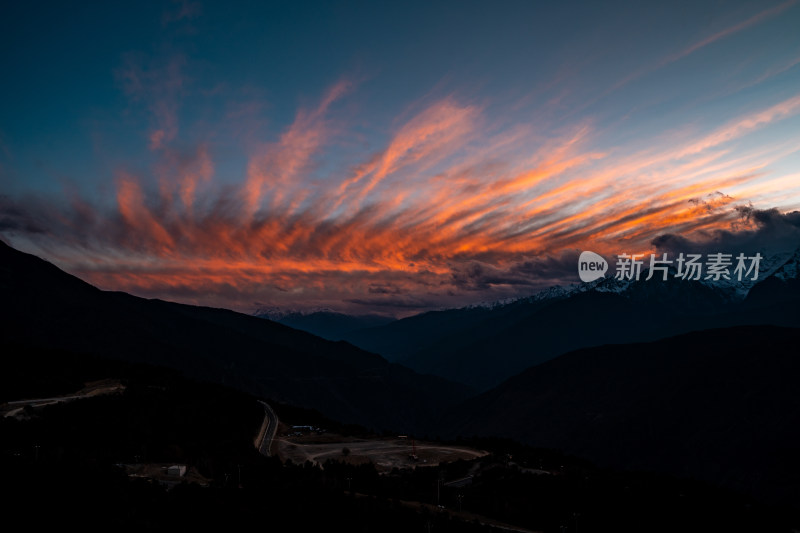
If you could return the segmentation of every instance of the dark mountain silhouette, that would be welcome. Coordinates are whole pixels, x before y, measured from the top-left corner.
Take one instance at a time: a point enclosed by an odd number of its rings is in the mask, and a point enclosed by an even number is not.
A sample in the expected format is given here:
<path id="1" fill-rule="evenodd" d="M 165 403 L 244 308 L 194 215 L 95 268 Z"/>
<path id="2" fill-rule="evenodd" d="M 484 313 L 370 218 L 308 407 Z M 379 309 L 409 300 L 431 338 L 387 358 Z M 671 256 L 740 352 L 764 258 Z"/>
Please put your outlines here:
<path id="1" fill-rule="evenodd" d="M 784 501 L 795 500 L 800 493 L 800 461 L 796 444 L 800 439 L 800 355 L 800 329 L 763 326 L 742 327 L 695 332 L 650 343 L 602 346 L 574 351 L 527 370 L 490 391 L 469 400 L 450 413 L 445 424 L 449 435 L 488 435 L 512 438 L 536 446 L 557 448 L 607 466 L 664 472 L 697 478 Z"/>
<path id="2" fill-rule="evenodd" d="M 795 265 L 800 254 L 796 253 L 780 268 L 753 287 L 744 301 L 731 301 L 729 290 L 722 290 L 706 283 L 670 278 L 666 281 L 655 279 L 630 282 L 607 278 L 567 290 L 555 290 L 507 304 L 432 312 L 405 319 L 380 327 L 359 331 L 345 338 L 364 349 L 378 352 L 420 372 L 438 375 L 467 384 L 480 390 L 487 390 L 526 368 L 578 348 L 614 343 L 644 342 L 697 330 L 749 324 L 759 325 L 800 326 L 800 282 Z"/>
<path id="3" fill-rule="evenodd" d="M 333 342 L 266 320 L 221 309 L 192 306 L 135 297 L 126 293 L 102 291 L 62 271 L 50 263 L 0 243 L 0 292 L 3 302 L 0 312 L 0 331 L 5 341 L 160 365 L 179 369 L 190 377 L 227 384 L 251 393 L 300 406 L 316 408 L 332 418 L 378 428 L 421 430 L 441 409 L 465 398 L 470 392 L 464 387 L 435 377 L 422 375 L 344 342 Z"/>
<path id="4" fill-rule="evenodd" d="M 359 315 L 350 315 L 327 310 L 322 310 L 310 312 L 303 312 L 297 311 L 287 312 L 275 311 L 267 312 L 261 310 L 256 312 L 255 316 L 270 319 L 293 328 L 308 332 L 323 338 L 336 341 L 344 339 L 353 332 L 368 328 L 382 326 L 394 321 L 396 319 L 375 314 Z"/>
<path id="5" fill-rule="evenodd" d="M 92 530 L 137 531 L 262 529 L 266 515 L 273 530 L 291 531 L 469 532 L 495 532 L 500 528 L 480 525 L 475 519 L 501 521 L 507 530 L 561 531 L 579 515 L 581 531 L 670 533 L 676 531 L 785 532 L 798 523 L 797 513 L 787 506 L 756 502 L 749 496 L 690 479 L 601 468 L 579 458 L 499 439 L 479 439 L 470 444 L 491 453 L 469 461 L 460 460 L 384 473 L 372 463 L 348 463 L 334 456 L 319 467 L 262 456 L 252 444 L 265 412 L 253 396 L 221 385 L 191 382 L 174 370 L 104 358 L 3 344 L 0 338 L 0 348 L 10 361 L 0 374 L 0 393 L 9 398 L 38 398 L 61 394 L 70 395 L 99 379 L 117 384 L 114 392 L 48 406 L 28 407 L 10 417 L 0 416 L 0 480 L 6 508 L 25 516 L 25 525 L 35 531 Z M 362 428 L 342 426 L 316 412 L 275 403 L 274 409 L 285 425 L 310 424 L 365 439 L 375 438 Z M 187 474 L 178 479 L 163 471 L 164 465 L 185 464 Z M 91 501 L 91 518 L 74 510 L 85 508 Z M 0 414 L 9 413 L 9 407 L 0 404 Z"/>
<path id="6" fill-rule="evenodd" d="M 765 279 L 753 287 L 749 292 L 746 300 L 751 306 L 768 305 L 777 302 L 783 302 L 800 301 L 800 249 L 798 249 L 782 266 Z"/>
<path id="7" fill-rule="evenodd" d="M 456 334 L 469 329 L 473 326 L 493 316 L 493 311 L 487 308 L 464 308 L 426 312 L 399 320 L 383 326 L 368 328 L 354 331 L 346 335 L 346 340 L 367 350 L 379 353 L 391 361 L 396 361 L 428 347 L 450 334 Z"/>

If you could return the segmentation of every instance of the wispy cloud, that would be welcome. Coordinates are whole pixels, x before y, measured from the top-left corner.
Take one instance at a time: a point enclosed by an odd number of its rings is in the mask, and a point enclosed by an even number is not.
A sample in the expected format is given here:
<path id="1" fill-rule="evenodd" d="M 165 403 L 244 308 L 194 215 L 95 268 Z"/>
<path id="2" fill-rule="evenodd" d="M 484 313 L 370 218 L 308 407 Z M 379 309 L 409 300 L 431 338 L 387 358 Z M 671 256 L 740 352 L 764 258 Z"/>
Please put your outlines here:
<path id="1" fill-rule="evenodd" d="M 606 94 L 622 87 L 646 75 L 668 66 L 697 52 L 717 42 L 757 25 L 781 14 L 797 5 L 798 0 L 789 0 L 773 7 L 765 9 L 746 19 L 696 41 L 683 48 L 637 70 L 620 80 L 609 89 Z"/>
<path id="2" fill-rule="evenodd" d="M 148 133 L 149 146 L 153 150 L 161 150 L 177 137 L 179 128 L 178 113 L 184 85 L 184 76 L 182 71 L 185 64 L 185 58 L 180 54 L 171 55 L 165 60 L 146 60 L 142 57 L 130 54 L 126 58 L 124 66 L 116 71 L 116 76 L 124 91 L 131 99 L 134 104 L 147 106 L 151 119 L 151 127 Z"/>
<path id="3" fill-rule="evenodd" d="M 77 195 L 71 202 L 3 198 L 0 204 L 0 230 L 13 241 L 41 251 L 67 269 L 104 288 L 124 290 L 138 294 L 247 309 L 257 301 L 352 308 L 368 304 L 408 312 L 412 309 L 511 295 L 552 283 L 573 281 L 575 274 L 569 266 L 582 248 L 608 253 L 649 251 L 665 242 L 659 235 L 676 234 L 688 239 L 734 228 L 747 213 L 748 202 L 769 191 L 771 166 L 787 154 L 783 149 L 731 151 L 728 145 L 799 113 L 800 98 L 792 97 L 737 116 L 715 129 L 629 153 L 598 149 L 598 134 L 589 121 L 565 125 L 545 136 L 531 134 L 531 126 L 509 114 L 503 127 L 488 127 L 484 109 L 451 95 L 430 101 L 390 132 L 382 149 L 361 155 L 338 174 L 317 176 L 314 161 L 330 153 L 333 132 L 345 136 L 348 125 L 331 119 L 331 109 L 354 94 L 354 84 L 341 80 L 324 93 L 317 104 L 301 108 L 276 141 L 256 146 L 242 181 L 237 186 L 215 180 L 216 166 L 207 143 L 180 148 L 167 143 L 172 134 L 161 139 L 151 177 L 118 171 L 114 209 L 94 205 Z M 180 81 L 156 81 L 134 69 L 124 76 L 127 91 L 133 98 L 170 98 L 180 91 Z M 152 105 L 156 131 L 170 131 L 177 107 Z M 748 190 L 757 197 L 737 197 L 734 190 Z"/>

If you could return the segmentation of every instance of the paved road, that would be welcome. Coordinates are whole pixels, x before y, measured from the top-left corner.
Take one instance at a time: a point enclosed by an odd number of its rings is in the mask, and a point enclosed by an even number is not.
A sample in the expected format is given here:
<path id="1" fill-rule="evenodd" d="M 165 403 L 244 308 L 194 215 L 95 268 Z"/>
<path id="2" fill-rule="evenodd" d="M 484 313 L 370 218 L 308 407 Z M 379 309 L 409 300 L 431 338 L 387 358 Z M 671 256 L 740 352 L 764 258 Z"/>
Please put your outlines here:
<path id="1" fill-rule="evenodd" d="M 27 406 L 38 408 L 59 403 L 88 398 L 92 397 L 124 390 L 124 386 L 118 383 L 112 383 L 110 384 L 94 388 L 85 392 L 81 392 L 70 395 L 46 398 L 11 401 L 6 403 L 3 409 L 4 412 L 3 417 L 13 417 L 18 415 Z"/>
<path id="2" fill-rule="evenodd" d="M 271 456 L 271 446 L 277 430 L 278 424 L 278 420 L 277 416 L 269 405 L 266 402 L 258 401 L 264 406 L 265 416 L 257 441 L 256 446 L 261 454 L 267 456 Z"/>

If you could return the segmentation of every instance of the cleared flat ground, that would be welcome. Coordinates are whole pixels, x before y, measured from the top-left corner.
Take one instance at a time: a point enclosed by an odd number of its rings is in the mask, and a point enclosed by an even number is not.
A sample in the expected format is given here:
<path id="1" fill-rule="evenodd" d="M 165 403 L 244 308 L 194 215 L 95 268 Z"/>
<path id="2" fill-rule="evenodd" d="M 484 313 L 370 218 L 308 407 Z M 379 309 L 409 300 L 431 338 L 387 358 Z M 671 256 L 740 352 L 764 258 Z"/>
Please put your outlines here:
<path id="1" fill-rule="evenodd" d="M 412 441 L 408 439 L 363 439 L 347 438 L 327 433 L 322 435 L 311 435 L 292 437 L 281 437 L 276 439 L 278 454 L 281 459 L 289 459 L 296 463 L 310 461 L 319 465 L 330 459 L 356 464 L 372 462 L 379 471 L 388 471 L 394 468 L 413 468 L 419 466 L 434 466 L 440 463 L 463 459 L 468 460 L 487 455 L 487 452 L 466 447 L 441 445 L 436 443 L 416 442 L 416 461 L 412 457 Z M 346 456 L 343 452 L 343 448 L 350 450 Z"/>

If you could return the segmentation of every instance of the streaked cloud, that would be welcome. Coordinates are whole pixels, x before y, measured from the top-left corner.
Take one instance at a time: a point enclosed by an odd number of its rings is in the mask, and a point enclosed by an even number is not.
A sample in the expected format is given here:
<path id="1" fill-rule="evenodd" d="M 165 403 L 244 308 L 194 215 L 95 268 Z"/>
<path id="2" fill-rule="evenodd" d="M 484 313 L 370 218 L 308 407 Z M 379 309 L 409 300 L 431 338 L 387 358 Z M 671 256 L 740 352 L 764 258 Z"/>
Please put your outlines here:
<path id="1" fill-rule="evenodd" d="M 566 266 L 582 248 L 607 253 L 648 251 L 659 235 L 678 231 L 684 238 L 727 230 L 741 219 L 743 206 L 752 200 L 726 193 L 738 187 L 755 184 L 769 172 L 772 153 L 757 153 L 751 158 L 725 151 L 726 144 L 799 112 L 798 98 L 790 98 L 736 118 L 712 132 L 626 156 L 598 151 L 592 125 L 580 124 L 533 146 L 526 136 L 507 133 L 526 129 L 523 123 L 484 132 L 484 111 L 450 96 L 434 101 L 396 127 L 383 149 L 350 164 L 342 175 L 314 178 L 312 160 L 330 151 L 329 109 L 352 93 L 352 85 L 341 81 L 325 92 L 317 105 L 300 111 L 275 143 L 262 144 L 251 156 L 247 174 L 238 188 L 214 186 L 214 163 L 205 144 L 182 153 L 165 146 L 153 171 L 158 187 L 145 187 L 153 181 L 121 171 L 116 178 L 116 207 L 106 210 L 79 200 L 68 207 L 55 203 L 3 204 L 4 233 L 34 243 L 65 268 L 104 288 L 246 309 L 257 301 L 355 306 L 369 302 L 405 310 L 414 302 L 457 302 L 476 292 L 488 297 L 572 279 Z M 503 158 L 479 149 L 473 152 L 472 146 L 496 146 Z"/>
<path id="2" fill-rule="evenodd" d="M 664 37 L 646 54 L 625 56 L 632 44 L 614 31 L 646 41 L 622 14 L 586 35 L 571 34 L 564 58 L 533 40 L 525 27 L 513 40 L 495 33 L 477 70 L 459 78 L 460 64 L 473 64 L 472 56 L 447 65 L 438 33 L 424 41 L 440 63 L 415 62 L 442 77 L 421 90 L 406 80 L 405 52 L 381 48 L 394 61 L 385 68 L 389 82 L 370 84 L 381 68 L 362 76 L 337 74 L 353 71 L 324 63 L 326 38 L 303 31 L 276 43 L 260 33 L 244 38 L 237 57 L 226 56 L 224 47 L 184 43 L 202 23 L 200 4 L 186 1 L 171 3 L 160 20 L 167 39 L 139 53 L 123 53 L 113 76 L 125 103 L 113 108 L 121 130 L 93 132 L 96 153 L 80 157 L 107 161 L 108 171 L 81 187 L 83 166 L 73 164 L 71 178 L 40 176 L 72 155 L 50 162 L 45 148 L 28 167 L 9 163 L 11 150 L 27 151 L 18 143 L 8 147 L 4 127 L 0 176 L 36 174 L 45 183 L 20 184 L 0 199 L 0 233 L 13 244 L 42 255 L 99 287 L 155 297 L 249 310 L 259 305 L 326 307 L 349 311 L 372 307 L 398 313 L 518 295 L 552 284 L 577 281 L 573 266 L 580 251 L 645 253 L 677 244 L 698 248 L 717 241 L 790 247 L 796 238 L 795 212 L 799 209 L 800 93 L 796 84 L 797 46 L 755 66 L 736 54 L 751 41 L 736 41 L 799 12 L 796 0 L 766 6 L 736 9 L 712 24 L 692 25 L 692 31 Z M 731 45 L 726 64 L 742 69 L 738 76 L 720 75 L 707 55 Z M 191 56 L 195 48 L 238 65 L 230 70 Z M 291 91 L 287 74 L 302 77 L 300 94 Z M 307 65 L 285 53 L 306 51 Z M 63 195 L 51 194 L 54 183 L 66 183 Z M 792 39 L 779 36 L 771 46 L 778 48 Z M 46 148 L 50 139 L 34 137 Z M 514 47 L 528 43 L 524 54 Z"/>

